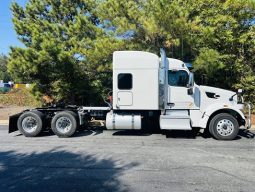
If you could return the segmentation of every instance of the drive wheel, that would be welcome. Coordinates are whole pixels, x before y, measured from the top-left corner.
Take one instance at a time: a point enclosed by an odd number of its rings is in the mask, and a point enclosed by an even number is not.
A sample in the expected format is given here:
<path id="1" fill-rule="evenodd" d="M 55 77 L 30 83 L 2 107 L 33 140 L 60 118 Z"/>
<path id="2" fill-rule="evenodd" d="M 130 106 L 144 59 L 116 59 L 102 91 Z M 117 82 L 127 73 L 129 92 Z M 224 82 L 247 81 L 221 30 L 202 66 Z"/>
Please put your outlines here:
<path id="1" fill-rule="evenodd" d="M 69 137 L 71 136 L 76 132 L 78 124 L 77 121 L 77 116 L 74 112 L 70 111 L 64 111 L 56 114 L 53 118 L 51 122 L 51 126 L 52 130 L 57 136 L 62 137 Z"/>
<path id="2" fill-rule="evenodd" d="M 24 136 L 29 137 L 34 137 L 41 133 L 43 126 L 43 120 L 44 114 L 39 111 L 29 111 L 24 113 L 18 118 L 17 125 L 17 126 L 19 130 Z"/>
<path id="3" fill-rule="evenodd" d="M 239 129 L 239 125 L 236 119 L 231 115 L 227 113 L 221 113 L 212 118 L 212 119 L 209 126 L 209 130 L 212 136 L 217 139 L 220 140 L 233 140 L 237 136 Z"/>

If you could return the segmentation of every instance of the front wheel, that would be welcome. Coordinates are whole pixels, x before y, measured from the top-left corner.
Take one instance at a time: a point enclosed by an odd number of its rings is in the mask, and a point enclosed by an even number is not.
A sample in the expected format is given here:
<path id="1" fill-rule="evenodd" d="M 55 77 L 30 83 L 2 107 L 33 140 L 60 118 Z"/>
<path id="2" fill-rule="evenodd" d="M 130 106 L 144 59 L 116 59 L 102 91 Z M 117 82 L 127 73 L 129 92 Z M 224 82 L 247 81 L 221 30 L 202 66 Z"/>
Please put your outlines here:
<path id="1" fill-rule="evenodd" d="M 235 139 L 239 131 L 239 125 L 235 117 L 227 113 L 220 113 L 213 117 L 209 125 L 209 131 L 213 137 L 219 140 L 231 140 Z"/>
<path id="2" fill-rule="evenodd" d="M 57 136 L 62 137 L 69 137 L 73 135 L 76 132 L 78 124 L 77 120 L 77 116 L 74 112 L 68 111 L 64 111 L 56 114 L 53 118 L 51 122 L 51 126 L 52 130 Z"/>

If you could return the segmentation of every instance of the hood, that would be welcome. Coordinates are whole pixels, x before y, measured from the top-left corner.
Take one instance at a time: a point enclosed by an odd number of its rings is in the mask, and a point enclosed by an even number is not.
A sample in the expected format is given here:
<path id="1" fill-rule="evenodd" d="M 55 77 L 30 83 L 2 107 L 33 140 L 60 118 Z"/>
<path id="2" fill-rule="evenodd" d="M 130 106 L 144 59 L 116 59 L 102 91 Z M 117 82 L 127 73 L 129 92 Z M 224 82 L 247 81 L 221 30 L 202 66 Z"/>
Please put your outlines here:
<path id="1" fill-rule="evenodd" d="M 206 86 L 200 86 L 200 89 L 205 91 L 206 92 L 211 92 L 219 94 L 229 95 L 231 96 L 235 94 L 235 92 L 228 90 L 214 87 Z"/>
<path id="2" fill-rule="evenodd" d="M 225 103 L 229 103 L 229 102 L 233 104 L 237 103 L 237 97 L 235 92 L 219 88 L 212 87 L 208 86 L 200 86 L 200 90 L 205 93 L 208 98 L 215 98 L 213 99 L 217 98 L 217 101 L 221 101 Z M 230 99 L 233 95 L 233 101 L 230 101 Z"/>

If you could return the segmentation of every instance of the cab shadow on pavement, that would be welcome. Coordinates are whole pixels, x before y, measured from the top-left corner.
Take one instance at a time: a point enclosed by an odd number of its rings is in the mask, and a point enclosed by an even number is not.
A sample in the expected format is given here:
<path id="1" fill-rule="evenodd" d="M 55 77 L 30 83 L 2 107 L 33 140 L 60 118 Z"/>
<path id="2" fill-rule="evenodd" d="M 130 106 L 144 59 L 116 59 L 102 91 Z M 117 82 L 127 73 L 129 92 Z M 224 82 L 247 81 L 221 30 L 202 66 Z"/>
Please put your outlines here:
<path id="1" fill-rule="evenodd" d="M 55 192 L 71 191 L 129 191 L 128 187 L 121 183 L 121 182 L 118 178 L 126 171 L 138 166 L 138 163 L 132 163 L 120 165 L 116 165 L 116 160 L 110 159 L 99 159 L 94 155 L 83 155 L 63 150 L 55 149 L 45 152 L 22 153 L 14 151 L 10 151 L 0 152 L 0 191 L 6 192 L 11 191 L 31 191 L 35 192 L 40 191 L 57 191 Z"/>
<path id="2" fill-rule="evenodd" d="M 198 132 L 200 133 L 195 133 L 191 131 L 175 130 L 171 131 L 165 131 L 164 133 L 166 136 L 166 138 L 172 138 L 187 139 L 191 139 L 202 138 L 206 139 L 208 138 L 212 138 L 209 133 L 204 133 Z M 236 138 L 233 140 L 248 139 L 254 139 L 255 137 L 255 136 L 254 132 L 252 132 L 246 129 L 240 129 L 238 134 Z"/>
<path id="3" fill-rule="evenodd" d="M 244 129 L 240 129 L 238 134 L 237 138 L 241 138 L 240 139 L 242 138 L 253 139 L 255 138 L 255 133 L 250 131 L 251 130 Z"/>

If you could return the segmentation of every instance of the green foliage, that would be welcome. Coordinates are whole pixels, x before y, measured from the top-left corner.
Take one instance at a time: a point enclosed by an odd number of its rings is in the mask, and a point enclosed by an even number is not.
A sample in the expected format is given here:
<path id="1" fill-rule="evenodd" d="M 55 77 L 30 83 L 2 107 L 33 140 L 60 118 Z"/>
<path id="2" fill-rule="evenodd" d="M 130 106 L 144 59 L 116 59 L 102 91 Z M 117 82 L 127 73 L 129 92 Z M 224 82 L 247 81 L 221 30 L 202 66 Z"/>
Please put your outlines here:
<path id="1" fill-rule="evenodd" d="M 100 99 L 97 95 L 106 94 L 111 87 L 111 68 L 112 52 L 116 50 L 128 49 L 145 50 L 158 53 L 160 47 L 164 47 L 167 52 L 167 56 L 193 62 L 197 76 L 206 75 L 209 85 L 222 87 L 228 89 L 236 89 L 240 87 L 246 90 L 246 98 L 254 101 L 255 49 L 255 0 L 227 0 L 223 1 L 207 0 L 141 0 L 137 1 L 131 0 L 122 1 L 112 0 L 43 0 L 39 1 L 30 0 L 24 8 L 13 2 L 12 6 L 14 26 L 20 40 L 25 44 L 26 48 L 12 48 L 10 56 L 9 69 L 16 79 L 34 83 L 34 93 L 39 96 L 46 94 L 52 96 L 57 100 L 61 100 L 86 104 L 100 103 Z"/>
<path id="2" fill-rule="evenodd" d="M 216 75 L 215 74 L 215 69 L 221 70 L 224 69 L 225 66 L 223 61 L 222 60 L 222 56 L 215 50 L 214 49 L 202 48 L 201 50 L 200 48 L 200 53 L 197 57 L 194 63 L 194 68 L 197 70 L 201 71 L 210 76 Z"/>
<path id="3" fill-rule="evenodd" d="M 11 80 L 11 76 L 10 75 L 7 71 L 7 66 L 8 60 L 7 56 L 3 55 L 0 55 L 0 80 L 4 80 L 2 81 L 7 82 Z"/>
<path id="4" fill-rule="evenodd" d="M 218 86 L 227 89 L 234 89 L 241 87 L 246 90 L 246 98 L 251 99 L 254 103 L 254 96 L 255 91 L 254 86 L 255 64 L 255 1 L 251 0 L 228 0 L 224 1 L 206 0 L 154 0 L 134 1 L 130 0 L 124 1 L 107 0 L 105 1 L 100 1 L 101 12 L 101 20 L 108 20 L 106 28 L 115 28 L 115 36 L 124 36 L 128 34 L 132 31 L 131 35 L 126 38 L 126 44 L 142 50 L 147 50 L 157 52 L 160 47 L 165 47 L 167 51 L 167 56 L 181 59 L 185 61 L 193 62 L 197 77 L 205 74 L 208 84 L 212 86 Z"/>
<path id="5" fill-rule="evenodd" d="M 192 19 L 196 20 L 196 25 L 191 29 L 192 33 L 189 33 L 189 41 L 194 53 L 195 69 L 201 73 L 201 69 L 203 70 L 207 68 L 205 73 L 208 79 L 212 80 L 216 78 L 219 82 L 215 85 L 213 81 L 209 81 L 209 85 L 219 86 L 224 88 L 233 89 L 240 87 L 240 83 L 250 76 L 254 76 L 255 72 L 254 59 L 255 59 L 254 55 L 255 35 L 255 1 L 237 0 L 217 1 L 207 0 L 205 1 L 199 1 L 193 7 L 191 2 L 189 10 L 192 16 Z M 200 59 L 199 55 L 203 52 L 204 47 L 218 52 L 219 56 L 219 62 L 223 62 L 225 67 L 223 69 L 219 66 L 212 67 L 213 65 L 201 67 L 198 63 Z M 255 92 L 255 88 L 253 91 L 246 91 L 246 96 L 250 98 L 251 94 Z M 243 85 L 242 89 L 248 90 L 249 85 L 241 84 Z M 209 72 L 212 68 L 213 73 Z M 199 8 L 200 12 L 196 12 Z M 252 84 L 252 81 L 247 81 Z"/>
<path id="6" fill-rule="evenodd" d="M 157 53 L 161 47 L 166 48 L 169 55 L 180 57 L 181 53 L 180 49 L 178 47 L 184 39 L 184 35 L 188 32 L 190 24 L 187 12 L 181 2 L 176 0 L 159 0 L 136 1 L 130 0 L 124 1 L 106 0 L 99 4 L 100 16 L 101 20 L 108 20 L 104 26 L 107 29 L 114 29 L 115 36 L 124 38 L 126 41 L 125 43 L 131 48 L 135 48 L 139 50 L 145 50 Z M 173 48 L 179 49 L 174 51 Z"/>
<path id="7" fill-rule="evenodd" d="M 220 55 L 221 54 L 217 51 L 213 49 L 205 48 L 201 48 L 199 54 L 196 58 L 194 62 L 194 70 L 196 74 L 196 81 L 199 82 L 201 76 L 206 76 L 206 81 L 202 82 L 204 85 L 204 83 L 218 87 L 221 87 L 225 77 L 224 73 L 225 67 L 224 56 Z M 210 78 L 207 77 L 212 77 Z"/>
<path id="8" fill-rule="evenodd" d="M 101 89 L 100 92 L 104 91 L 106 81 L 101 81 L 98 83 L 97 73 L 102 72 L 109 71 L 112 52 L 115 50 L 120 49 L 123 45 L 120 40 L 111 37 L 100 27 L 94 0 L 78 0 L 74 1 L 68 0 L 41 0 L 43 1 L 30 0 L 24 8 L 15 3 L 12 4 L 13 22 L 20 41 L 23 42 L 26 48 L 11 47 L 10 60 L 8 67 L 9 71 L 14 74 L 15 80 L 34 84 L 33 93 L 39 98 L 43 95 L 47 95 L 53 97 L 55 101 L 64 101 L 67 103 L 87 104 L 95 101 L 100 102 L 95 96 L 99 95 L 98 90 Z"/>
<path id="9" fill-rule="evenodd" d="M 34 97 L 31 93 L 29 89 L 12 89 L 11 91 L 4 94 L 1 94 L 0 92 L 0 105 L 7 106 L 24 106 L 33 107 L 37 107 L 42 105 L 42 103 L 34 98 Z"/>

